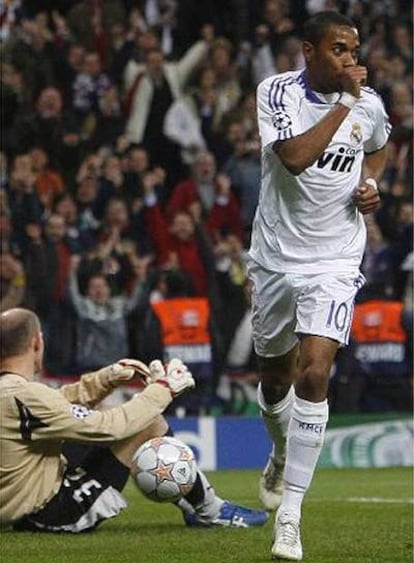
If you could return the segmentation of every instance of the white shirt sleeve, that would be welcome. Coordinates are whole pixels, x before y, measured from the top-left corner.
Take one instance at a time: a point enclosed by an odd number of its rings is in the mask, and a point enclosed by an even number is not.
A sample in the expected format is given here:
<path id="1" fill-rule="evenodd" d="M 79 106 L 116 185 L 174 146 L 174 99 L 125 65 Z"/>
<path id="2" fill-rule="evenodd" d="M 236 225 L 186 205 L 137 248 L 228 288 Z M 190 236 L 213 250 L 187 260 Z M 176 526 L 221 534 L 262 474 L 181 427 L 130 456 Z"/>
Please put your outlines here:
<path id="1" fill-rule="evenodd" d="M 185 98 L 180 98 L 171 105 L 166 114 L 164 122 L 164 134 L 173 141 L 185 149 L 193 145 L 201 150 L 205 148 L 205 144 L 200 132 L 199 118 L 193 114 Z"/>
<path id="2" fill-rule="evenodd" d="M 298 118 L 300 102 L 300 94 L 294 80 L 289 76 L 285 74 L 281 74 L 267 79 L 260 83 L 257 90 L 257 109 L 259 130 L 263 148 L 271 146 L 277 141 L 286 140 L 300 134 L 305 131 L 301 126 Z"/>
<path id="3" fill-rule="evenodd" d="M 388 140 L 392 128 L 389 122 L 389 119 L 382 102 L 378 95 L 373 96 L 375 100 L 373 119 L 373 129 L 371 137 L 364 143 L 364 152 L 368 154 L 379 150 L 384 147 Z"/>

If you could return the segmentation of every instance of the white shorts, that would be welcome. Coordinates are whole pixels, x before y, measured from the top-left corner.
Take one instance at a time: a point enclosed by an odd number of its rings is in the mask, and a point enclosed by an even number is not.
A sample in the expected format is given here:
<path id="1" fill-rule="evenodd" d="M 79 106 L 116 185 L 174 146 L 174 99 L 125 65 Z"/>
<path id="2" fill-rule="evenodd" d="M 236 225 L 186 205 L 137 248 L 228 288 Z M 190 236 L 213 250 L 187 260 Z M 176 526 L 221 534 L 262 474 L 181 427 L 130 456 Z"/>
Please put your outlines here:
<path id="1" fill-rule="evenodd" d="M 354 273 L 299 274 L 277 273 L 266 270 L 251 260 L 247 269 L 252 283 L 252 318 L 254 347 L 257 354 L 264 357 L 274 357 L 283 355 L 290 351 L 299 340 L 300 335 L 312 335 L 330 338 L 345 346 L 348 342 L 356 293 L 365 284 L 365 278 L 358 270 Z"/>

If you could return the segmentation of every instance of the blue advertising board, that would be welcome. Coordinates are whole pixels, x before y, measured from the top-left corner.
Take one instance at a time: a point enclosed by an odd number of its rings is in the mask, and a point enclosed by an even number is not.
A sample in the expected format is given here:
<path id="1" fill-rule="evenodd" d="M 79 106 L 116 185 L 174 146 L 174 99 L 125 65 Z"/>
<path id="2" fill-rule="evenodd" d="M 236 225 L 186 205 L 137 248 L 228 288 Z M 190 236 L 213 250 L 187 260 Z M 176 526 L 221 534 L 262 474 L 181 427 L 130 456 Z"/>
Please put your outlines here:
<path id="1" fill-rule="evenodd" d="M 261 469 L 266 462 L 271 444 L 260 417 L 220 416 L 222 417 L 207 417 L 169 418 L 169 422 L 177 438 L 185 442 L 195 451 L 200 467 L 205 470 L 228 469 Z M 353 424 L 327 429 L 323 448 L 319 462 L 320 467 L 370 467 L 411 466 L 413 462 L 413 428 L 411 416 L 394 420 L 360 421 Z"/>
<path id="2" fill-rule="evenodd" d="M 181 439 L 191 447 L 195 452 L 201 467 L 205 470 L 244 468 L 261 468 L 266 461 L 271 445 L 260 417 L 189 417 L 187 418 L 169 418 L 169 422 L 177 438 Z"/>

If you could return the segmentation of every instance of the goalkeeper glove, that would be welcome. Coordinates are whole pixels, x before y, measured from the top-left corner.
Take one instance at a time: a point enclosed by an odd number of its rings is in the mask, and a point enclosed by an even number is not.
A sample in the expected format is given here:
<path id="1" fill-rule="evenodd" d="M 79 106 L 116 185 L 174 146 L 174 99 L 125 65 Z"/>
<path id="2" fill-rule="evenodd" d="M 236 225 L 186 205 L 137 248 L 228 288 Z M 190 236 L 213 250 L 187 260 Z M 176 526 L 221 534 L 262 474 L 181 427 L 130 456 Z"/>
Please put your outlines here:
<path id="1" fill-rule="evenodd" d="M 193 377 L 187 366 L 180 360 L 174 357 L 165 367 L 160 360 L 154 360 L 150 363 L 149 368 L 151 375 L 148 382 L 157 383 L 168 387 L 173 397 L 177 396 L 187 390 L 195 387 L 195 382 Z"/>
<path id="2" fill-rule="evenodd" d="M 125 382 L 129 381 L 134 378 L 140 382 L 143 386 L 147 385 L 151 376 L 151 373 L 147 365 L 135 359 L 122 359 L 117 362 L 106 367 L 101 371 L 104 371 L 110 384 L 116 386 Z"/>

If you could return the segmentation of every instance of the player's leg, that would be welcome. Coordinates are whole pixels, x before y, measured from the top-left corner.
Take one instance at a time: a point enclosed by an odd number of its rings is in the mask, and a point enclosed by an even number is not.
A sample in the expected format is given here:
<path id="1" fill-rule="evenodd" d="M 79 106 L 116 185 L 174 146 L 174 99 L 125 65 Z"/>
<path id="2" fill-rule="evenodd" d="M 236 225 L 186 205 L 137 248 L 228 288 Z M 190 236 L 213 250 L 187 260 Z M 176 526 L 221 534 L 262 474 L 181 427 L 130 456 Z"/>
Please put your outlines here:
<path id="1" fill-rule="evenodd" d="M 296 344 L 293 349 L 284 356 L 258 359 L 260 378 L 258 389 L 258 401 L 265 426 L 273 444 L 268 460 L 259 482 L 259 497 L 264 506 L 269 510 L 276 510 L 280 504 L 283 486 L 283 473 L 285 462 L 286 439 L 294 398 L 293 384 L 297 375 L 297 367 L 298 347 Z"/>
<path id="2" fill-rule="evenodd" d="M 269 458 L 259 483 L 259 496 L 266 509 L 276 510 L 280 503 L 283 481 L 282 477 L 284 465 L 286 436 L 292 408 L 294 395 L 292 385 L 296 378 L 297 373 L 298 339 L 294 331 L 296 322 L 295 311 L 296 289 L 291 276 L 267 271 L 253 262 L 249 266 L 249 276 L 253 284 L 252 299 L 252 319 L 254 344 L 257 355 L 260 380 L 258 388 L 258 401 L 265 426 L 273 445 Z"/>
<path id="3" fill-rule="evenodd" d="M 68 461 L 68 467 L 61 486 L 58 492 L 42 510 L 21 520 L 15 527 L 16 529 L 38 531 L 79 533 L 95 528 L 100 522 L 118 515 L 127 505 L 121 493 L 127 483 L 130 473 L 134 454 L 141 444 L 152 437 L 163 435 L 168 429 L 168 425 L 163 417 L 159 416 L 155 421 L 139 434 L 106 447 L 93 445 L 67 444 L 64 448 L 64 454 Z"/>
<path id="4" fill-rule="evenodd" d="M 228 500 L 224 500 L 218 495 L 206 476 L 197 466 L 197 477 L 194 486 L 190 492 L 176 503 L 182 512 L 186 525 L 192 527 L 209 527 L 213 526 L 228 527 L 250 527 L 263 525 L 268 519 L 268 513 L 262 510 L 256 510 L 237 505 Z M 164 435 L 174 436 L 173 432 L 170 427 Z"/>
<path id="5" fill-rule="evenodd" d="M 188 495 L 176 503 L 183 513 L 185 519 L 192 519 L 196 509 L 197 509 L 201 517 L 207 519 L 215 519 L 220 510 L 222 502 L 215 494 L 214 490 L 200 470 L 198 468 L 196 481 L 192 489 Z M 137 435 L 117 443 L 112 446 L 111 448 L 117 458 L 126 466 L 131 469 L 133 468 L 133 459 L 136 452 L 141 445 L 146 441 L 152 438 L 163 436 L 173 436 L 173 433 L 164 417 L 160 415 L 151 425 Z"/>
<path id="6" fill-rule="evenodd" d="M 115 443 L 110 446 L 111 450 L 117 459 L 125 466 L 130 469 L 133 465 L 133 459 L 136 452 L 143 443 L 152 438 L 162 436 L 168 432 L 169 428 L 168 424 L 163 416 L 159 415 L 150 425 L 136 435 Z"/>
<path id="7" fill-rule="evenodd" d="M 219 497 L 203 472 L 198 467 L 196 481 L 190 493 L 176 503 L 182 512 L 185 521 L 188 526 L 202 526 L 247 527 L 261 525 L 267 521 L 268 517 L 266 511 L 254 510 L 236 505 Z M 115 456 L 122 464 L 131 469 L 133 465 L 133 458 L 140 445 L 152 438 L 162 436 L 174 436 L 172 431 L 164 417 L 159 416 L 154 422 L 138 435 L 114 444 L 111 449 Z"/>
<path id="8" fill-rule="evenodd" d="M 229 500 L 223 499 L 217 495 L 214 489 L 203 472 L 198 468 L 198 475 L 196 483 L 189 495 L 178 501 L 177 506 L 182 510 L 185 522 L 189 527 L 229 527 L 246 528 L 256 526 L 260 526 L 266 523 L 269 515 L 266 511 L 253 509 L 238 505 Z M 198 490 L 195 489 L 198 482 Z"/>
<path id="9" fill-rule="evenodd" d="M 327 338 L 314 336 L 307 336 L 302 339 L 299 366 L 299 374 L 295 387 L 295 401 L 288 433 L 287 455 L 284 475 L 285 485 L 281 507 L 281 511 L 285 510 L 292 513 L 299 519 L 304 496 L 311 482 L 313 475 L 323 444 L 326 424 L 328 420 L 328 404 L 326 399 L 330 372 L 338 347 L 338 343 Z"/>
<path id="10" fill-rule="evenodd" d="M 303 498 L 310 485 L 323 444 L 328 415 L 327 393 L 330 373 L 339 345 L 347 343 L 353 308 L 354 297 L 361 284 L 360 275 L 327 275 L 308 277 L 297 283 L 301 286 L 300 298 L 297 303 L 297 323 L 295 330 L 301 337 L 298 374 L 295 386 L 295 395 L 291 421 L 288 428 L 286 460 L 284 476 L 284 487 L 281 504 L 276 515 L 275 526 L 275 539 L 272 549 L 272 555 L 278 558 L 293 560 L 302 560 L 302 554 L 299 527 Z"/>
<path id="11" fill-rule="evenodd" d="M 101 522 L 118 515 L 127 505 L 121 493 L 129 477 L 129 469 L 115 457 L 108 447 L 92 445 L 86 445 L 79 448 L 64 448 L 64 454 L 69 464 L 63 476 L 62 483 L 57 493 L 41 510 L 26 516 L 14 524 L 14 529 L 21 531 L 59 532 L 79 533 L 92 530 Z"/>
<path id="12" fill-rule="evenodd" d="M 325 430 L 328 419 L 328 404 L 326 398 L 330 371 L 338 348 L 338 343 L 323 337 L 308 336 L 302 339 L 299 366 L 299 373 L 295 388 L 295 399 L 292 411 L 292 417 L 289 425 L 282 502 L 277 512 L 275 524 L 275 541 L 271 551 L 274 556 L 292 560 L 301 560 L 302 554 L 299 525 L 301 516 L 301 507 L 305 494 L 311 483 L 317 462 L 323 445 Z"/>

